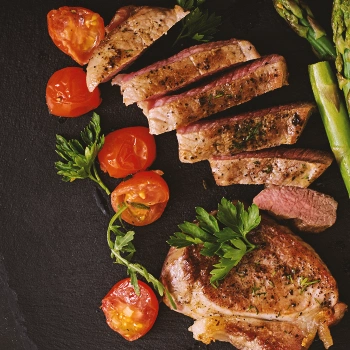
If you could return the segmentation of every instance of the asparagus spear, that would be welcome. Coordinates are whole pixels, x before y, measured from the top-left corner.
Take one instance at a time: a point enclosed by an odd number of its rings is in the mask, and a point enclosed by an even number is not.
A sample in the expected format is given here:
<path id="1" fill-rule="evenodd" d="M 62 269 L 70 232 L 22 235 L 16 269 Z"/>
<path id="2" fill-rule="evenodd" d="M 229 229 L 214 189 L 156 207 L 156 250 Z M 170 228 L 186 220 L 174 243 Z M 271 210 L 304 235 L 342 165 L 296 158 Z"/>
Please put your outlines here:
<path id="1" fill-rule="evenodd" d="M 342 98 L 339 94 L 336 77 L 331 68 L 329 62 L 319 62 L 308 66 L 310 80 L 315 99 L 325 128 L 329 143 L 339 167 L 339 169 L 350 198 L 350 121 L 345 104 Z"/>
<path id="2" fill-rule="evenodd" d="M 350 97 L 349 93 L 350 89 L 350 17 L 349 19 L 350 11 L 350 2 L 341 0 L 334 0 L 333 4 L 332 17 L 333 40 L 335 44 L 337 56 L 336 59 L 335 64 L 337 72 L 338 83 L 341 90 L 343 90 L 348 110 L 350 113 Z"/>
<path id="3" fill-rule="evenodd" d="M 285 19 L 285 20 L 296 33 L 300 36 L 307 39 L 311 45 L 316 55 L 323 60 L 335 60 L 336 56 L 334 45 L 324 30 L 315 19 L 313 14 L 309 7 L 301 0 L 273 0 L 274 7 L 280 16 Z"/>

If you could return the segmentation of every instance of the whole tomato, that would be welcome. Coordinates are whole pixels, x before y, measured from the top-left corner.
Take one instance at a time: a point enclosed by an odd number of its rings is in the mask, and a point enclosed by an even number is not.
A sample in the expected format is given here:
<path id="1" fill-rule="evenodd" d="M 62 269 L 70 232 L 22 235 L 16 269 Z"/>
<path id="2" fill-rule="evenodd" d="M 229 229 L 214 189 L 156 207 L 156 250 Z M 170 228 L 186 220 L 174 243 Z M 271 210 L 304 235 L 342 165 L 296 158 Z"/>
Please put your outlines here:
<path id="1" fill-rule="evenodd" d="M 56 116 L 69 117 L 78 117 L 98 107 L 102 101 L 100 94 L 99 89 L 95 89 L 92 93 L 87 89 L 86 82 L 86 74 L 81 67 L 67 67 L 55 72 L 50 78 L 47 84 L 46 91 L 46 101 L 50 113 Z"/>
<path id="2" fill-rule="evenodd" d="M 100 164 L 101 170 L 108 173 L 111 177 L 118 178 L 123 178 L 138 171 L 147 169 L 152 164 L 156 157 L 156 145 L 154 136 L 149 133 L 148 127 L 138 126 L 119 129 L 108 134 L 105 138 L 104 144 L 98 155 L 98 159 Z"/>

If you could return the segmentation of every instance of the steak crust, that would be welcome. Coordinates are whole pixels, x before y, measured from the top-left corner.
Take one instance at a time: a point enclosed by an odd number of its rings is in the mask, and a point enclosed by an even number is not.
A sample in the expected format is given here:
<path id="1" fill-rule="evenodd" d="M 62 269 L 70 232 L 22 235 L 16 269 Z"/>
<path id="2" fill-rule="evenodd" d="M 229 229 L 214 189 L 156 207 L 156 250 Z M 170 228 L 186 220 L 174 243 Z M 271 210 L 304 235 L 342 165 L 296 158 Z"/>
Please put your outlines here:
<path id="1" fill-rule="evenodd" d="M 199 121 L 178 129 L 176 133 L 178 142 L 179 154 L 180 161 L 186 163 L 191 163 L 219 156 L 229 156 L 246 151 L 254 151 L 286 144 L 292 144 L 296 143 L 315 109 L 315 104 L 307 102 L 299 102 L 272 107 L 237 115 L 230 117 L 204 121 Z"/>
<path id="2" fill-rule="evenodd" d="M 238 153 L 232 156 L 219 156 L 208 159 L 216 184 L 220 186 L 227 186 L 233 184 L 268 184 L 288 186 L 307 187 L 325 171 L 329 167 L 333 160 L 331 153 L 319 150 L 294 148 L 293 149 L 287 148 L 277 147 L 265 150 Z"/>
<path id="3" fill-rule="evenodd" d="M 157 98 L 168 93 L 179 89 L 212 74 L 231 67 L 236 64 L 260 57 L 254 46 L 248 41 L 233 39 L 228 40 L 213 42 L 197 45 L 184 50 L 167 59 L 159 61 L 136 72 L 125 74 L 118 74 L 112 81 L 112 85 L 116 84 L 120 85 L 123 97 L 123 101 L 126 105 L 152 98 Z"/>
<path id="4" fill-rule="evenodd" d="M 241 66 L 233 68 L 211 82 L 176 95 L 162 97 L 157 99 L 138 102 L 138 106 L 142 109 L 148 119 L 150 134 L 159 134 L 173 130 L 229 108 L 233 106 L 239 105 L 267 92 L 280 88 L 288 84 L 287 79 L 288 75 L 286 62 L 282 56 L 276 55 L 269 55 L 252 61 Z"/>
<path id="5" fill-rule="evenodd" d="M 100 83 L 108 81 L 116 74 L 123 69 L 127 67 L 142 54 L 144 50 L 150 46 L 170 29 L 174 25 L 189 13 L 184 11 L 181 7 L 176 5 L 173 9 L 162 8 L 158 7 L 140 6 L 141 7 L 127 6 L 118 10 L 116 15 L 108 27 L 108 33 L 104 39 L 94 51 L 87 66 L 87 76 L 86 80 L 89 91 L 93 91 Z M 116 27 L 114 23 L 118 24 Z"/>
<path id="6" fill-rule="evenodd" d="M 221 284 L 215 289 L 210 283 L 210 272 L 217 260 L 200 255 L 200 245 L 177 249 L 172 246 L 164 263 L 160 279 L 172 295 L 178 311 L 197 320 L 191 328 L 196 338 L 207 343 L 215 339 L 229 341 L 240 349 L 273 349 L 273 344 L 289 344 L 289 332 L 298 336 L 288 349 L 308 348 L 318 331 L 327 348 L 331 342 L 328 326 L 341 319 L 347 306 L 339 302 L 337 284 L 331 273 L 314 250 L 286 227 L 278 224 L 268 217 L 263 217 L 261 224 L 249 234 L 249 240 L 259 247 L 245 255 L 239 264 L 233 268 Z M 169 301 L 165 296 L 164 301 L 171 308 Z M 258 339 L 252 342 L 252 335 L 256 335 Z M 267 337 L 266 330 L 270 330 L 272 334 Z M 218 320 L 222 322 L 221 326 L 217 324 Z M 272 344 L 269 348 L 266 343 Z M 282 336 L 286 331 L 286 336 Z"/>

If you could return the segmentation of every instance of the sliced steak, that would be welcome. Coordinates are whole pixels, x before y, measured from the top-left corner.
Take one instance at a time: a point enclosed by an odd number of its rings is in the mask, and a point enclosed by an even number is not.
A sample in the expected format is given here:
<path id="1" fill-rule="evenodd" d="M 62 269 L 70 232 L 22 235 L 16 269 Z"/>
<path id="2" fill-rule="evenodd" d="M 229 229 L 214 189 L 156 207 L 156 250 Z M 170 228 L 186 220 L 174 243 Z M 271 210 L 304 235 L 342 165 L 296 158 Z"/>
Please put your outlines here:
<path id="1" fill-rule="evenodd" d="M 230 40 L 207 43 L 190 47 L 167 59 L 155 63 L 136 72 L 128 74 L 118 74 L 112 81 L 112 85 L 116 84 L 120 85 L 123 97 L 123 101 L 126 105 L 152 98 L 156 98 L 183 87 L 213 73 L 226 69 L 238 63 L 243 62 L 260 57 L 254 46 L 249 42 L 235 39 Z"/>
<path id="2" fill-rule="evenodd" d="M 299 349 L 307 349 L 311 344 L 317 332 L 327 349 L 333 343 L 328 327 L 341 319 L 346 309 L 346 305 L 340 302 L 336 282 L 328 269 L 312 247 L 291 232 L 287 227 L 279 225 L 273 220 L 263 216 L 261 224 L 247 236 L 258 248 L 245 255 L 237 266 L 233 268 L 216 289 L 210 283 L 211 271 L 217 262 L 216 258 L 204 256 L 200 253 L 201 246 L 190 246 L 179 249 L 171 248 L 164 263 L 161 274 L 161 280 L 170 293 L 176 305 L 176 311 L 196 319 L 191 329 L 195 338 L 207 344 L 214 340 L 228 341 L 239 349 L 269 350 L 284 349 L 292 350 Z M 165 297 L 164 302 L 172 309 L 169 300 Z"/>
<path id="3" fill-rule="evenodd" d="M 258 194 L 252 201 L 261 209 L 265 210 L 278 218 L 285 219 L 291 219 L 296 228 L 302 231 L 312 232 L 316 233 L 321 232 L 333 225 L 336 220 L 336 212 L 338 203 L 330 196 L 307 188 L 294 187 L 288 186 L 269 186 Z"/>
<path id="4" fill-rule="evenodd" d="M 128 66 L 146 49 L 155 41 L 165 34 L 175 24 L 188 14 L 181 7 L 177 5 L 172 9 L 144 6 L 139 7 L 127 6 L 118 10 L 111 23 L 108 27 L 108 32 L 105 38 L 94 51 L 87 66 L 87 84 L 89 91 L 93 91 L 100 83 L 108 81 L 117 73 Z"/>
<path id="5" fill-rule="evenodd" d="M 227 156 L 246 151 L 253 151 L 261 149 L 273 147 L 285 144 L 294 144 L 298 139 L 315 107 L 314 103 L 293 103 L 246 113 L 231 117 L 204 121 L 199 121 L 184 127 L 177 128 L 177 135 L 179 150 L 179 157 L 181 162 L 192 163 L 218 156 Z"/>
<path id="6" fill-rule="evenodd" d="M 280 147 L 257 151 L 239 153 L 231 156 L 216 156 L 209 159 L 209 161 L 216 184 L 220 186 L 226 186 L 234 184 L 268 184 L 303 187 L 307 187 L 325 171 L 329 167 L 333 160 L 333 156 L 329 152 L 311 149 L 300 149 L 296 148 L 290 149 Z"/>
<path id="7" fill-rule="evenodd" d="M 287 68 L 285 60 L 282 56 L 276 55 L 270 55 L 264 57 L 234 68 L 208 83 L 180 94 L 139 102 L 137 106 L 141 107 L 148 120 L 151 134 L 159 134 L 173 130 L 234 106 L 241 104 L 248 101 L 257 96 L 281 87 L 287 84 Z"/>

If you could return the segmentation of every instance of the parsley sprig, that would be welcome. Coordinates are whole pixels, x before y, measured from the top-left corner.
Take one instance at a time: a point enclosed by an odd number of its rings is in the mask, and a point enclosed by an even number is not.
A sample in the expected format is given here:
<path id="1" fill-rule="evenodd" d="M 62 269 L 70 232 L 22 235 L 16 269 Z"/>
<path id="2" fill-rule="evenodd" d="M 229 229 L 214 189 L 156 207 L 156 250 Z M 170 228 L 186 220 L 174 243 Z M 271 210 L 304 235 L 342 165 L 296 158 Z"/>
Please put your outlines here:
<path id="1" fill-rule="evenodd" d="M 208 10 L 202 9 L 202 6 L 205 2 L 205 0 L 177 0 L 177 3 L 184 9 L 191 12 L 182 20 L 182 28 L 180 33 L 174 43 L 174 45 L 180 40 L 186 38 L 190 38 L 197 41 L 202 42 L 207 42 L 213 39 L 214 34 L 218 32 L 218 28 L 221 24 L 221 16 L 216 16 L 215 13 L 209 14 Z"/>
<path id="2" fill-rule="evenodd" d="M 58 171 L 57 174 L 62 176 L 64 181 L 71 182 L 77 179 L 84 179 L 88 178 L 100 185 L 105 192 L 109 195 L 110 191 L 102 181 L 98 174 L 95 161 L 98 153 L 104 143 L 104 135 L 101 135 L 100 119 L 99 115 L 94 112 L 91 120 L 84 130 L 80 133 L 82 142 L 76 139 L 67 140 L 62 135 L 56 135 L 56 153 L 66 162 L 59 161 L 55 162 L 55 166 Z"/>
<path id="3" fill-rule="evenodd" d="M 209 257 L 216 256 L 220 257 L 218 263 L 214 264 L 211 273 L 210 283 L 216 288 L 219 281 L 223 280 L 234 266 L 238 265 L 244 255 L 250 252 L 257 247 L 247 239 L 247 234 L 259 225 L 261 220 L 258 207 L 253 203 L 246 211 L 242 202 L 239 202 L 235 205 L 230 201 L 223 197 L 219 204 L 216 216 L 210 214 L 201 207 L 197 207 L 196 210 L 198 223 L 185 222 L 179 225 L 181 232 L 177 232 L 167 241 L 169 245 L 180 248 L 196 244 L 202 244 L 201 254 Z"/>
<path id="4" fill-rule="evenodd" d="M 138 283 L 137 275 L 142 276 L 147 282 L 152 284 L 155 290 L 162 296 L 166 293 L 168 299 L 175 310 L 176 306 L 169 292 L 160 281 L 147 271 L 145 267 L 137 263 L 132 263 L 131 260 L 136 250 L 133 243 L 135 232 L 126 230 L 121 219 L 121 214 L 127 207 L 124 203 L 110 220 L 107 231 L 107 239 L 108 245 L 111 251 L 111 256 L 115 261 L 117 263 L 127 267 L 127 272 L 130 277 L 131 283 L 135 289 L 135 293 L 139 296 L 140 291 Z M 118 219 L 121 224 L 114 224 Z M 112 235 L 114 233 L 114 240 L 113 242 Z"/>

